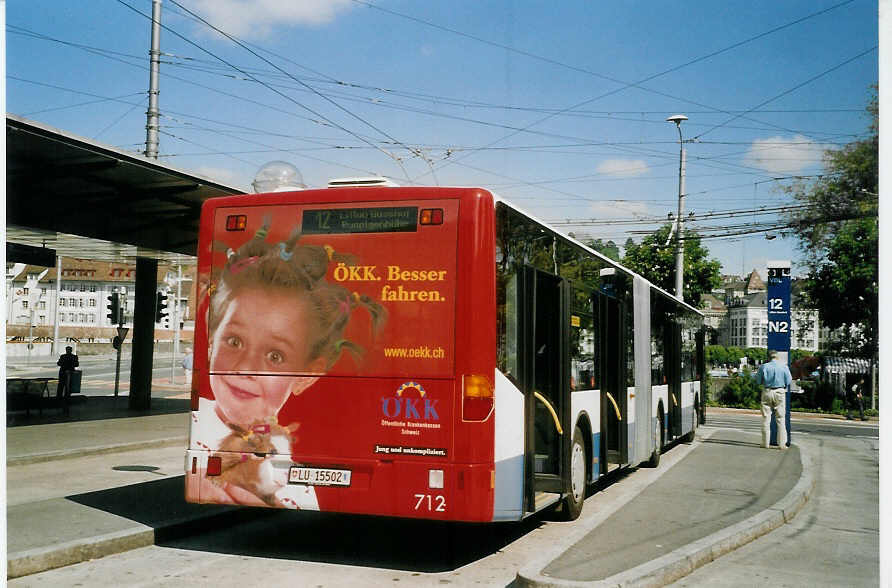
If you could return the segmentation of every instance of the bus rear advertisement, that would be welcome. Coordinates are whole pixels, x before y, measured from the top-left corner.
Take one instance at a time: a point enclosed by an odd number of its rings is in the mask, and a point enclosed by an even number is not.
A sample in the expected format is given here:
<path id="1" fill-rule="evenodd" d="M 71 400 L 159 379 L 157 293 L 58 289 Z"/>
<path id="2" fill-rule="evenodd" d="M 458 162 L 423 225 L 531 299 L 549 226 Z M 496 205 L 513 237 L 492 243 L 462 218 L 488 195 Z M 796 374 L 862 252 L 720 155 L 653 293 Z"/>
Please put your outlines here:
<path id="1" fill-rule="evenodd" d="M 618 276 L 603 279 L 597 268 L 614 267 L 588 249 L 554 233 L 480 189 L 444 188 L 338 187 L 329 189 L 234 196 L 207 200 L 202 209 L 198 257 L 198 298 L 189 447 L 186 456 L 186 500 L 197 503 L 242 505 L 466 521 L 516 520 L 560 502 L 568 519 L 579 515 L 586 486 L 615 466 L 636 464 L 696 427 L 700 373 L 694 367 L 697 315 L 620 267 Z M 554 259 L 538 259 L 536 238 L 555 254 L 559 244 L 590 265 L 587 283 Z M 507 217 L 534 224 L 536 234 L 509 235 Z M 653 366 L 659 366 L 662 379 L 651 393 Z M 653 408 L 636 408 L 636 390 Z M 673 353 L 676 343 L 688 351 Z"/>

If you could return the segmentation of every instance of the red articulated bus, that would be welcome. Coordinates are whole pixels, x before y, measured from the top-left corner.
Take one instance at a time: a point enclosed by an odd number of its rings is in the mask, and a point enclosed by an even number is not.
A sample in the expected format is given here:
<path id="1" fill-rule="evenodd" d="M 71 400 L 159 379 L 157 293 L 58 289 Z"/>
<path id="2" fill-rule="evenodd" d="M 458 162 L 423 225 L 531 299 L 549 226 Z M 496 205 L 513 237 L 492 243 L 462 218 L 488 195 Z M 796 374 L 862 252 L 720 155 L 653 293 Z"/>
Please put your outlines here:
<path id="1" fill-rule="evenodd" d="M 579 516 L 588 484 L 616 468 L 659 459 L 660 452 L 675 439 L 692 436 L 701 411 L 702 316 L 633 273 L 550 228 L 481 188 L 349 187 L 235 196 L 207 200 L 202 209 L 198 257 L 198 289 L 190 437 L 186 460 L 186 500 L 198 503 L 231 504 L 461 521 L 517 520 L 556 503 L 566 518 Z"/>

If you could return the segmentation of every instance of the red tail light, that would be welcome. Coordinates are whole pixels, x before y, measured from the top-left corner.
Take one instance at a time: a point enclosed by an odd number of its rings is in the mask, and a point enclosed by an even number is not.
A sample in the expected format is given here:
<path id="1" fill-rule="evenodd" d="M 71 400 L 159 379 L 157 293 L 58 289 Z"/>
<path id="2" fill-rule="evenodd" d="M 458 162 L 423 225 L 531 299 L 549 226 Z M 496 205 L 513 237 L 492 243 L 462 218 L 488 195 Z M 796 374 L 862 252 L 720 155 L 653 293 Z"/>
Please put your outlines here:
<path id="1" fill-rule="evenodd" d="M 463 391 L 462 418 L 466 421 L 484 421 L 488 419 L 492 412 L 494 407 L 494 392 L 493 387 L 489 379 L 484 376 L 483 375 L 465 375 L 463 378 Z"/>
<path id="2" fill-rule="evenodd" d="M 221 475 L 222 471 L 222 458 L 219 456 L 212 456 L 208 458 L 206 474 L 208 476 L 217 476 Z"/>
<path id="3" fill-rule="evenodd" d="M 191 397 L 190 409 L 193 411 L 199 411 L 199 397 L 197 371 L 193 370 L 192 373 L 192 379 L 190 383 Z"/>
<path id="4" fill-rule="evenodd" d="M 247 215 L 229 215 L 226 219 L 226 231 L 243 231 L 246 229 L 247 221 Z"/>

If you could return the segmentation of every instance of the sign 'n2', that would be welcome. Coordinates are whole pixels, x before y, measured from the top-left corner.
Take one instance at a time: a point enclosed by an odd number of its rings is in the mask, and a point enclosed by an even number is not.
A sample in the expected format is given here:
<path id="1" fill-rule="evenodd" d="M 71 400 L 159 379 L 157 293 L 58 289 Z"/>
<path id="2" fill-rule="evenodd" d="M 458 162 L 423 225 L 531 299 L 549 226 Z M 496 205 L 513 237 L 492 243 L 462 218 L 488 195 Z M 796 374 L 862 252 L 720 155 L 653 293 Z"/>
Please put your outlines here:
<path id="1" fill-rule="evenodd" d="M 768 349 L 779 351 L 789 352 L 791 345 L 791 276 L 789 262 L 775 267 L 768 266 L 767 303 L 768 321 L 767 344 Z"/>

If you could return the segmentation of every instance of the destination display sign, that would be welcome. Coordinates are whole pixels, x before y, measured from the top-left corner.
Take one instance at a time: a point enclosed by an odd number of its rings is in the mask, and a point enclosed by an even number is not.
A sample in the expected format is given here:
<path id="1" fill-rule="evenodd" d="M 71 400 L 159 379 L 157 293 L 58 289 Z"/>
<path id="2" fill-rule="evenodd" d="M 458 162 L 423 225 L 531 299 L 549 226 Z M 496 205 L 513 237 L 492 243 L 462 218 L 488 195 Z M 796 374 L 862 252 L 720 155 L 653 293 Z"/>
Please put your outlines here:
<path id="1" fill-rule="evenodd" d="M 373 208 L 347 208 L 304 210 L 301 231 L 305 235 L 320 234 L 376 233 L 391 232 L 415 232 L 417 229 L 418 207 L 375 207 Z"/>

